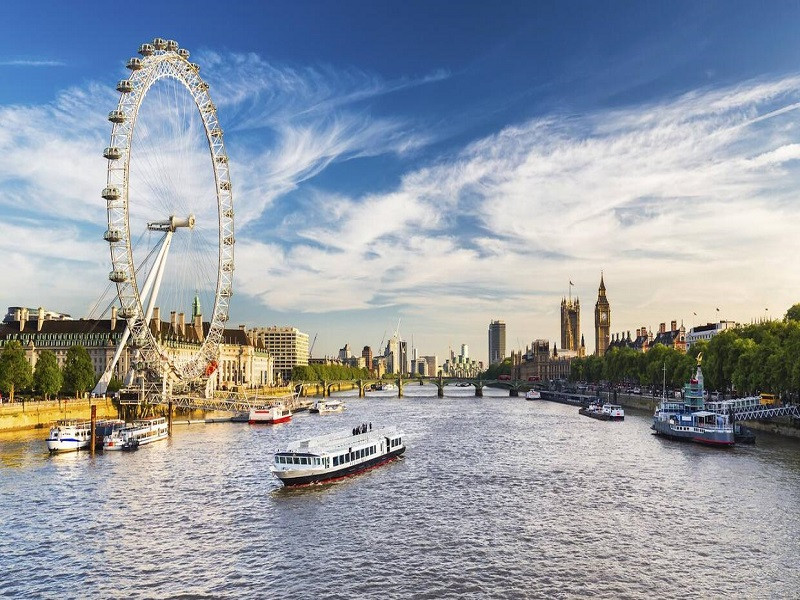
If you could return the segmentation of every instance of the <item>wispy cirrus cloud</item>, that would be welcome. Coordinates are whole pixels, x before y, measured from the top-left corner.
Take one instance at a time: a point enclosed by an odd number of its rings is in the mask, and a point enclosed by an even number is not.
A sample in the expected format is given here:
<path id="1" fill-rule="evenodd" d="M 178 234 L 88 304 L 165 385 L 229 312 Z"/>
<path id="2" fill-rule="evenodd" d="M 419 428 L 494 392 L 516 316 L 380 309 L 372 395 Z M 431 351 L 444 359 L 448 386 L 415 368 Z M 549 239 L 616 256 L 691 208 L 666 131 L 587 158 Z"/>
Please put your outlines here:
<path id="1" fill-rule="evenodd" d="M 37 59 L 0 59 L 0 67 L 62 67 L 67 65 L 66 61 L 59 60 Z"/>
<path id="2" fill-rule="evenodd" d="M 282 248 L 244 243 L 238 254 L 246 261 L 241 286 L 269 307 L 313 312 L 392 305 L 412 315 L 425 315 L 426 324 L 471 321 L 480 329 L 501 300 L 503 313 L 532 335 L 556 335 L 558 302 L 568 279 L 579 280 L 584 294 L 595 295 L 600 270 L 605 268 L 607 284 L 626 291 L 625 298 L 616 298 L 615 322 L 628 327 L 692 315 L 703 302 L 719 304 L 724 298 L 732 318 L 746 319 L 748 307 L 768 303 L 781 310 L 797 299 L 782 282 L 800 277 L 800 268 L 777 257 L 796 255 L 800 249 L 792 224 L 800 221 L 798 129 L 792 108 L 800 96 L 800 78 L 789 77 L 776 80 L 751 81 L 731 88 L 698 90 L 664 102 L 567 117 L 552 115 L 505 128 L 425 166 L 408 172 L 394 191 L 351 198 L 318 190 L 299 214 L 284 223 L 296 232 L 292 243 Z M 268 251 L 276 263 L 259 266 L 254 256 Z M 533 307 L 529 301 L 536 296 L 544 299 Z"/>

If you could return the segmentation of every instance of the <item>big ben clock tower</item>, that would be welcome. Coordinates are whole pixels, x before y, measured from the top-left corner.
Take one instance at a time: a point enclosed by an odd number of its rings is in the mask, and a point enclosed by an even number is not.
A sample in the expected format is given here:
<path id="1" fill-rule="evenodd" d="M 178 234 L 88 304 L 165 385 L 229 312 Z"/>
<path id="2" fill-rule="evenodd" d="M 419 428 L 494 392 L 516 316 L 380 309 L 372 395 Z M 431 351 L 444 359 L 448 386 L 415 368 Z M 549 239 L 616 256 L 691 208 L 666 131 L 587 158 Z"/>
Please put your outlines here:
<path id="1" fill-rule="evenodd" d="M 608 348 L 610 337 L 610 306 L 606 296 L 606 290 L 602 273 L 595 310 L 595 339 L 596 355 L 603 356 Z"/>

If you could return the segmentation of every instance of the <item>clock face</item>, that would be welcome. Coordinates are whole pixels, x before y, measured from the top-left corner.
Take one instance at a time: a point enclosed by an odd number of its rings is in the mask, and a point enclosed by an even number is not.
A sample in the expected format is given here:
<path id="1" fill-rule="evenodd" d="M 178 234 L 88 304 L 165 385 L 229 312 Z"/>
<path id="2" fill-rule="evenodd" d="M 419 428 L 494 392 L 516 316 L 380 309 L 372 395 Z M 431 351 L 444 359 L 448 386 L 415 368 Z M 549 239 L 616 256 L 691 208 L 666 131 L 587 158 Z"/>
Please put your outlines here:
<path id="1" fill-rule="evenodd" d="M 600 316 L 599 314 L 600 319 L 600 323 L 604 324 L 607 323 L 608 319 L 608 314 L 605 312 L 600 312 Z"/>

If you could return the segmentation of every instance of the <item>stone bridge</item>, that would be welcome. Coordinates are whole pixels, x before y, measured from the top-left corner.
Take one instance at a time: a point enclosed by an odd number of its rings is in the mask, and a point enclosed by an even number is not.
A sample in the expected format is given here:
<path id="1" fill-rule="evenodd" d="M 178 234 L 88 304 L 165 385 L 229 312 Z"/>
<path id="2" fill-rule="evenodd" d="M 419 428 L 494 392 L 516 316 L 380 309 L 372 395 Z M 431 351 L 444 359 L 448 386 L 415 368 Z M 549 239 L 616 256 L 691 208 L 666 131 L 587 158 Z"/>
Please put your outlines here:
<path id="1" fill-rule="evenodd" d="M 340 389 L 342 384 L 351 384 L 359 390 L 359 397 L 364 397 L 366 392 L 371 389 L 373 385 L 392 383 L 396 386 L 397 396 L 404 397 L 404 387 L 416 384 L 422 386 L 425 382 L 436 384 L 438 397 L 444 397 L 444 390 L 445 386 L 474 387 L 475 397 L 483 397 L 483 390 L 485 386 L 501 387 L 509 390 L 509 396 L 516 397 L 520 391 L 526 391 L 532 387 L 531 382 L 520 380 L 507 380 L 452 377 L 440 377 L 416 377 L 388 379 L 371 378 L 367 379 L 327 380 L 296 382 L 294 388 L 296 393 L 302 396 L 312 395 L 321 393 L 323 397 L 327 397 L 334 391 Z"/>

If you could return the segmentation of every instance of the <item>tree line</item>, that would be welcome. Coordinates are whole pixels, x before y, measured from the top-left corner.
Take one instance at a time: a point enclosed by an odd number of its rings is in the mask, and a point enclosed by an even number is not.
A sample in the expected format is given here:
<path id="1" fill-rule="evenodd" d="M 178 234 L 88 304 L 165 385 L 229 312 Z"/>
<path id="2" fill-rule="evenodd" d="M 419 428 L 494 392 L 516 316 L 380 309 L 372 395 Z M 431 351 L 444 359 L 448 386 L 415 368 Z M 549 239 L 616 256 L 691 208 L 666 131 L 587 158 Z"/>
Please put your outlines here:
<path id="1" fill-rule="evenodd" d="M 25 355 L 25 351 L 19 341 L 13 340 L 6 344 L 0 356 L 0 391 L 8 395 L 9 401 L 13 402 L 16 394 L 21 392 L 30 393 L 46 400 L 63 392 L 73 394 L 77 397 L 92 389 L 97 381 L 91 359 L 86 348 L 80 345 L 73 346 L 68 349 L 63 369 L 59 367 L 55 353 L 49 350 L 39 351 L 35 368 L 32 368 Z M 108 391 L 116 391 L 119 387 L 120 381 L 112 381 Z"/>
<path id="2" fill-rule="evenodd" d="M 666 385 L 676 388 L 681 386 L 693 375 L 697 355 L 702 352 L 702 366 L 706 388 L 738 396 L 754 395 L 761 392 L 768 392 L 795 399 L 800 398 L 800 304 L 796 304 L 788 310 L 783 320 L 775 320 L 724 330 L 709 340 L 696 342 L 686 354 L 659 344 L 642 354 L 630 348 L 612 348 L 603 357 L 593 356 L 572 360 L 570 380 L 592 382 L 607 381 L 614 383 L 626 382 L 644 385 L 660 386 L 666 364 Z"/>
<path id="3" fill-rule="evenodd" d="M 342 365 L 332 365 L 310 364 L 312 365 L 295 366 L 292 371 L 292 381 L 350 380 L 365 379 L 370 377 L 369 369 L 353 367 Z"/>

